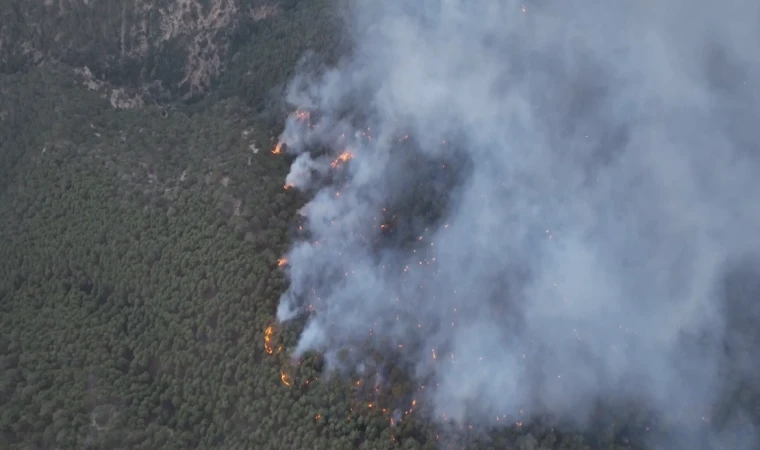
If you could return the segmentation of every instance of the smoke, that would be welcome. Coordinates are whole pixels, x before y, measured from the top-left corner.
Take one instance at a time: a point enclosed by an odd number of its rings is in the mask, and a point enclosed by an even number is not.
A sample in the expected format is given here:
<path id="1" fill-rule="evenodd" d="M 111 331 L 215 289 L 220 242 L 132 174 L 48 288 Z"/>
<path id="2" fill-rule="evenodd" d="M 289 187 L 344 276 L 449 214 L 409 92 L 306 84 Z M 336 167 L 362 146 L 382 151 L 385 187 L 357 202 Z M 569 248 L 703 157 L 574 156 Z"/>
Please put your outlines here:
<path id="1" fill-rule="evenodd" d="M 367 341 L 398 352 L 419 379 L 433 380 L 428 394 L 436 416 L 459 422 L 489 424 L 498 416 L 516 419 L 521 414 L 548 414 L 582 425 L 599 401 L 637 401 L 656 412 L 664 422 L 698 427 L 713 421 L 730 384 L 751 379 L 758 370 L 757 327 L 760 305 L 740 298 L 757 298 L 760 288 L 731 288 L 759 275 L 750 262 L 760 254 L 760 192 L 758 148 L 760 141 L 760 4 L 751 0 L 654 2 L 563 1 L 357 0 L 346 14 L 354 45 L 352 54 L 334 68 L 300 71 L 292 83 L 287 100 L 304 111 L 291 117 L 281 138 L 289 153 L 298 154 L 287 182 L 313 195 L 302 211 L 309 235 L 295 243 L 287 256 L 290 285 L 277 311 L 280 321 L 310 314 L 295 354 L 316 349 L 338 367 L 340 350 L 351 349 L 356 364 Z M 352 158 L 335 159 L 345 150 Z"/>

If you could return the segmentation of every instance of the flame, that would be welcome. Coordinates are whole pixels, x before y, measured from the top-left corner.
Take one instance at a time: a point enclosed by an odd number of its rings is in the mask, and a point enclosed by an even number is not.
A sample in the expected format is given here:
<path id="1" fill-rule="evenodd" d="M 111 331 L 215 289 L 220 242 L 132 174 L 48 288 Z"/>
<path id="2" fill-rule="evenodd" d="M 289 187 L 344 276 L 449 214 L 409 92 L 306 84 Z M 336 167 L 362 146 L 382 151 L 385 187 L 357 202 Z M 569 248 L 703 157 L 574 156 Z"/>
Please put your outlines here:
<path id="1" fill-rule="evenodd" d="M 281 372 L 280 378 L 282 383 L 286 386 L 291 386 L 291 380 L 290 376 L 283 372 Z"/>
<path id="2" fill-rule="evenodd" d="M 288 262 L 287 258 L 282 257 L 284 258 L 279 258 L 277 261 L 277 266 L 279 267 L 284 266 Z"/>
<path id="3" fill-rule="evenodd" d="M 294 187 L 294 184 L 293 183 L 289 183 L 284 185 L 284 189 L 287 190 L 290 188 Z"/>
<path id="4" fill-rule="evenodd" d="M 316 414 L 315 416 L 315 420 L 317 421 L 321 418 L 321 414 Z"/>
<path id="5" fill-rule="evenodd" d="M 267 354 L 271 355 L 273 354 L 273 350 L 271 346 L 271 336 L 273 332 L 273 330 L 272 326 L 270 326 L 265 329 L 264 338 L 264 347 Z"/>
<path id="6" fill-rule="evenodd" d="M 282 142 L 279 142 L 272 151 L 271 153 L 277 155 L 281 153 L 282 147 Z"/>
<path id="7" fill-rule="evenodd" d="M 304 110 L 299 109 L 294 112 L 294 115 L 297 121 L 308 121 L 310 118 L 310 114 L 309 112 Z"/>
<path id="8" fill-rule="evenodd" d="M 353 154 L 351 152 L 345 151 L 344 151 L 334 160 L 330 163 L 331 168 L 335 168 L 353 158 Z"/>

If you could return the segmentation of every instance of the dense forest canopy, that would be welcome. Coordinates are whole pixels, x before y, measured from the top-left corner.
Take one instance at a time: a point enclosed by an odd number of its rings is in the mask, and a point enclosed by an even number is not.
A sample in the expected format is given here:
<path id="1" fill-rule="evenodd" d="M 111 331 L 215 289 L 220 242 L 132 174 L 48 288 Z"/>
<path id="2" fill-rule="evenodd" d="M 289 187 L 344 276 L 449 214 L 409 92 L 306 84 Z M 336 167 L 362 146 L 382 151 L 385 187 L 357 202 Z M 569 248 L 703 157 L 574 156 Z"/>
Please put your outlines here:
<path id="1" fill-rule="evenodd" d="M 356 222 L 372 227 L 371 233 L 347 225 L 346 249 L 405 272 L 411 254 L 420 263 L 405 291 L 417 293 L 420 280 L 445 288 L 462 274 L 434 275 L 436 256 L 462 251 L 443 243 L 433 252 L 428 244 L 437 231 L 463 225 L 449 220 L 470 194 L 466 188 L 482 169 L 466 127 L 451 127 L 451 123 L 488 119 L 488 95 L 476 90 L 469 101 L 450 93 L 421 98 L 408 91 L 408 104 L 420 109 L 392 127 L 387 161 L 368 161 L 381 177 L 361 185 L 366 152 L 386 129 L 378 88 L 420 73 L 416 61 L 460 81 L 473 81 L 462 73 L 493 74 L 447 65 L 471 45 L 448 34 L 449 56 L 425 34 L 446 31 L 430 20 L 445 2 L 422 2 L 431 10 L 415 9 L 399 1 L 381 2 L 318 0 L 21 1 L 13 0 L 0 5 L 0 449 L 191 449 L 497 449 L 544 450 L 684 448 L 749 449 L 760 421 L 759 339 L 756 300 L 760 290 L 753 235 L 743 236 L 750 257 L 733 261 L 720 287 L 727 330 L 719 335 L 683 333 L 680 351 L 720 356 L 720 379 L 710 414 L 695 416 L 688 404 L 677 421 L 645 401 L 637 404 L 627 397 L 585 399 L 583 421 L 541 410 L 483 418 L 462 416 L 465 424 L 442 420 L 430 391 L 438 373 L 423 370 L 410 355 L 431 354 L 426 345 L 458 316 L 439 315 L 424 301 L 401 309 L 405 326 L 428 320 L 421 339 L 382 332 L 398 319 L 395 309 L 376 308 L 351 316 L 364 328 L 368 313 L 382 325 L 357 339 L 349 321 L 333 329 L 332 341 L 304 346 L 310 318 L 332 319 L 307 292 L 312 287 L 327 299 L 344 285 L 343 262 L 359 269 L 368 260 L 324 259 L 336 246 L 307 260 L 294 249 L 337 237 L 318 223 L 340 195 L 356 202 L 354 211 L 375 208 Z M 725 49 L 715 51 L 715 64 L 729 68 L 708 73 L 724 114 L 753 113 L 758 107 L 745 82 L 758 68 Z M 484 277 L 494 296 L 474 299 L 474 290 L 455 299 L 461 307 L 487 301 L 489 314 L 510 321 L 518 305 L 499 303 L 498 296 L 511 291 L 506 280 Z M 740 118 L 720 128 L 742 148 L 758 143 Z M 578 105 L 579 99 L 563 98 L 558 114 L 585 113 L 585 123 L 610 121 Z M 479 101 L 466 117 L 425 115 L 444 100 L 452 109 Z M 408 42 L 397 30 L 415 31 L 425 54 L 393 54 Z M 622 132 L 595 137 L 599 148 L 618 145 L 631 137 Z M 479 36 L 495 52 L 500 36 L 481 15 L 487 36 Z M 529 61 L 521 60 L 496 85 L 524 75 Z M 414 17 L 413 21 L 380 28 L 370 26 L 383 18 Z M 358 130 L 350 148 L 334 143 L 341 132 Z M 368 52 L 362 32 L 384 45 L 380 53 Z M 480 377 L 496 385 L 509 376 L 500 369 Z M 562 121 L 550 124 L 574 135 L 588 131 Z M 542 232 L 525 236 L 525 246 L 549 240 Z M 445 358 L 456 342 L 446 340 L 433 356 Z M 554 84 L 553 100 L 537 107 L 554 108 L 564 91 Z M 509 397 L 506 389 L 487 391 L 496 404 Z M 532 5 L 513 4 L 519 17 L 530 17 Z M 358 290 L 365 305 L 379 293 Z M 486 152 L 488 167 L 495 172 L 497 155 Z M 538 345 L 535 354 L 564 357 Z M 586 73 L 556 73 L 577 81 Z M 479 235 L 499 243 L 490 230 Z M 494 189 L 502 201 L 512 194 Z M 594 86 L 569 86 L 588 93 Z M 542 337 L 558 324 L 547 322 Z"/>

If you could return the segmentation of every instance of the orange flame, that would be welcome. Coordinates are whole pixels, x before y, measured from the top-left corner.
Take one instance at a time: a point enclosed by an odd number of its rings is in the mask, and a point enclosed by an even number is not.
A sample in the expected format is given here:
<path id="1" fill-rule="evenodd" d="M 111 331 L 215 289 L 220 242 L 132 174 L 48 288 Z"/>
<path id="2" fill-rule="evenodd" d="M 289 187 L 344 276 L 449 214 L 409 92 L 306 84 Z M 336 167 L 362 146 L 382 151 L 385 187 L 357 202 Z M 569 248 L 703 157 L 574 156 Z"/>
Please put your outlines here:
<path id="1" fill-rule="evenodd" d="M 267 354 L 271 355 L 273 354 L 273 350 L 271 346 L 271 336 L 273 332 L 273 330 L 272 326 L 270 326 L 265 329 L 264 338 L 264 347 Z"/>
<path id="2" fill-rule="evenodd" d="M 284 189 L 287 190 L 295 186 L 294 185 L 293 183 L 288 183 L 284 185 Z"/>
<path id="3" fill-rule="evenodd" d="M 279 258 L 277 261 L 277 266 L 279 267 L 284 266 L 288 262 L 287 258 L 282 257 L 284 258 Z"/>
<path id="4" fill-rule="evenodd" d="M 285 386 L 291 386 L 291 380 L 290 376 L 283 372 L 281 372 L 281 377 L 280 375 L 281 381 Z"/>
<path id="5" fill-rule="evenodd" d="M 330 163 L 331 168 L 335 168 L 353 158 L 353 154 L 351 152 L 345 151 L 342 153 L 334 160 Z"/>
<path id="6" fill-rule="evenodd" d="M 281 153 L 282 145 L 282 144 L 283 143 L 279 142 L 272 151 L 271 153 L 276 155 Z"/>
<path id="7" fill-rule="evenodd" d="M 295 117 L 297 121 L 306 121 L 310 119 L 310 114 L 308 111 L 297 109 L 294 113 Z"/>

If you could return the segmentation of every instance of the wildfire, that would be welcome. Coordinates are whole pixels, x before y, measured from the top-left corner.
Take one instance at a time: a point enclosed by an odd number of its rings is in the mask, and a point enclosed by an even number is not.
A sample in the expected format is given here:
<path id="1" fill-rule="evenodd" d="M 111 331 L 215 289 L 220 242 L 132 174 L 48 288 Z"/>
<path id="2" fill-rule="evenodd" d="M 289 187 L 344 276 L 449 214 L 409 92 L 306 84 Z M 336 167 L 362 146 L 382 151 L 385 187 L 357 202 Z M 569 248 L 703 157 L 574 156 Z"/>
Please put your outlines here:
<path id="1" fill-rule="evenodd" d="M 353 158 L 353 154 L 347 151 L 345 151 L 342 153 L 334 160 L 330 163 L 331 168 L 335 168 Z"/>
<path id="2" fill-rule="evenodd" d="M 273 330 L 272 326 L 270 326 L 265 329 L 264 338 L 264 347 L 267 354 L 271 355 L 274 353 L 272 348 L 271 345 L 271 336 L 273 332 Z"/>
<path id="3" fill-rule="evenodd" d="M 290 376 L 285 373 L 286 372 L 281 372 L 280 378 L 282 383 L 286 386 L 291 386 L 291 380 Z"/>
<path id="4" fill-rule="evenodd" d="M 271 153 L 275 155 L 277 155 L 281 153 L 282 148 L 282 144 L 283 143 L 279 142 L 272 151 Z"/>
<path id="5" fill-rule="evenodd" d="M 284 189 L 287 190 L 295 186 L 293 185 L 295 184 L 290 183 L 284 185 Z"/>
<path id="6" fill-rule="evenodd" d="M 286 258 L 282 257 L 284 258 L 279 258 L 277 261 L 277 266 L 280 267 L 281 267 L 287 264 L 288 261 L 287 258 Z"/>
<path id="7" fill-rule="evenodd" d="M 308 121 L 310 118 L 310 114 L 308 111 L 302 110 L 298 109 L 300 110 L 296 110 L 294 114 L 297 121 Z"/>

